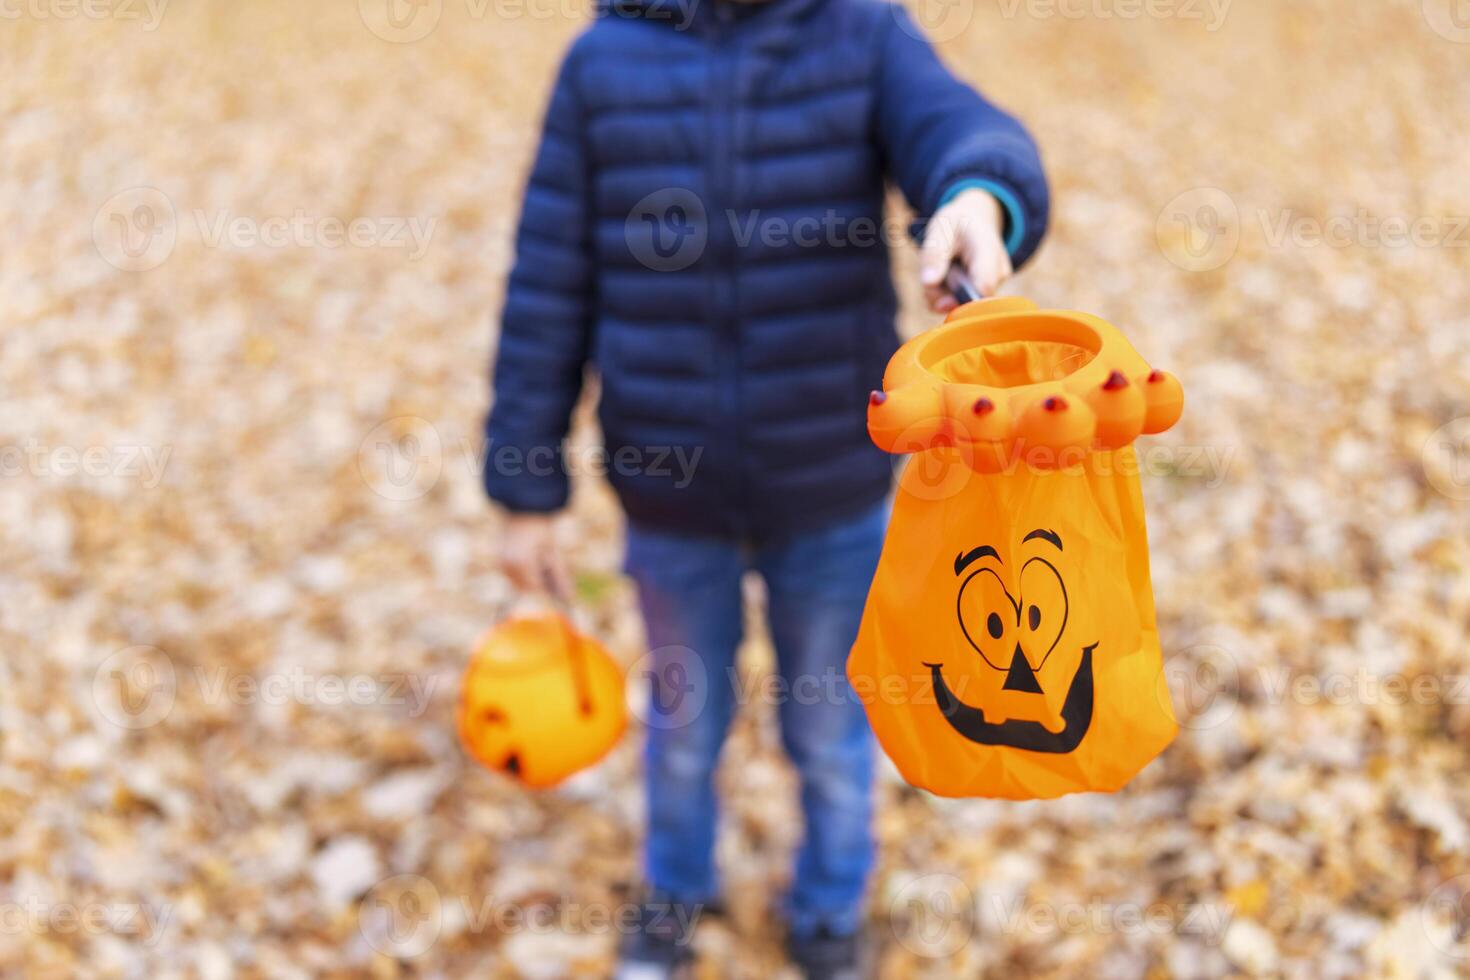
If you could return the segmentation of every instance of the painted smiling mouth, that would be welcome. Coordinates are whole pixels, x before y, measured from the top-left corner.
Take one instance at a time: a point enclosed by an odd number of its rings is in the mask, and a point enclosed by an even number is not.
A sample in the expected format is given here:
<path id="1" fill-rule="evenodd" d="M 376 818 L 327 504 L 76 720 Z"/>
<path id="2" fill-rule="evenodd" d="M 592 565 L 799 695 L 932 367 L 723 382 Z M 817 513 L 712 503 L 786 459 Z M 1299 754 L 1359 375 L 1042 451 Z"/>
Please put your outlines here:
<path id="1" fill-rule="evenodd" d="M 1036 721 L 1013 720 L 997 723 L 987 722 L 984 710 L 962 703 L 947 686 L 942 671 L 942 664 L 925 663 L 931 670 L 934 690 L 939 709 L 954 730 L 963 737 L 977 744 L 1015 748 L 1045 753 L 1062 754 L 1072 752 L 1086 735 L 1092 721 L 1094 702 L 1092 655 L 1097 643 L 1083 648 L 1080 663 L 1068 689 L 1061 714 L 1064 725 L 1060 732 L 1052 733 Z"/>

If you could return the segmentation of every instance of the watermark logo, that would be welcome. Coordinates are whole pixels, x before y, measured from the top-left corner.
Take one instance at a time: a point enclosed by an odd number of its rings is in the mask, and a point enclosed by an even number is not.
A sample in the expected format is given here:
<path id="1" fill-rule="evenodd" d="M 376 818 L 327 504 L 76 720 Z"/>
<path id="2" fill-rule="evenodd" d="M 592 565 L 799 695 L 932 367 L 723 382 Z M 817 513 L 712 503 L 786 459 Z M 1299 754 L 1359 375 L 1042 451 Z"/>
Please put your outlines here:
<path id="1" fill-rule="evenodd" d="M 947 500 L 963 492 L 975 476 L 975 470 L 959 451 L 951 448 L 937 448 L 913 453 L 905 464 L 898 486 L 898 493 L 924 501 L 938 501 Z M 900 436 L 901 440 L 907 438 L 921 438 L 924 434 L 920 431 L 916 436 Z M 922 426 L 914 426 L 914 430 L 922 430 Z"/>
<path id="2" fill-rule="evenodd" d="M 634 258 L 648 269 L 661 272 L 681 271 L 694 264 L 702 256 L 708 242 L 708 218 L 703 202 L 699 196 L 687 188 L 669 187 L 652 192 L 641 199 L 633 206 L 625 223 L 625 240 Z"/>
<path id="3" fill-rule="evenodd" d="M 930 40 L 941 42 L 952 40 L 963 34 L 973 22 L 975 14 L 975 0 L 914 0 L 910 9 L 894 4 L 893 13 L 901 30 L 922 41 Z"/>
<path id="4" fill-rule="evenodd" d="M 1426 899 L 1420 907 L 1421 925 L 1426 936 L 1439 951 L 1457 959 L 1470 960 L 1470 874 L 1462 874 L 1442 882 Z"/>
<path id="5" fill-rule="evenodd" d="M 177 676 L 171 659 L 159 649 L 151 646 L 137 645 L 117 650 L 102 661 L 94 671 L 91 684 L 92 698 L 100 714 L 115 726 L 129 730 L 145 729 L 162 722 L 173 709 L 177 693 Z"/>
<path id="6" fill-rule="evenodd" d="M 443 444 L 437 429 L 425 419 L 415 416 L 400 416 L 386 420 L 373 428 L 361 442 L 358 453 L 358 469 L 363 480 L 372 491 L 388 500 L 400 502 L 421 498 L 432 490 L 439 480 L 443 467 Z"/>
<path id="7" fill-rule="evenodd" d="M 691 724 L 700 717 L 708 701 L 710 678 L 702 657 L 693 648 L 677 645 L 668 645 L 651 650 L 632 665 L 628 673 L 627 698 L 630 713 L 649 728 L 661 730 L 679 730 Z"/>
<path id="8" fill-rule="evenodd" d="M 363 23 L 371 33 L 385 41 L 402 44 L 415 42 L 427 36 L 437 27 L 443 12 L 443 0 L 358 0 L 359 14 Z"/>
<path id="9" fill-rule="evenodd" d="M 969 943 L 976 927 L 976 900 L 970 888 L 956 875 L 945 873 L 930 873 L 913 878 L 897 890 L 889 906 L 889 918 L 894 937 L 900 945 L 912 953 L 927 958 L 948 958 Z"/>
<path id="10" fill-rule="evenodd" d="M 1182 728 L 1193 730 L 1210 729 L 1226 722 L 1234 715 L 1239 703 L 1241 684 L 1239 667 L 1234 657 L 1223 647 L 1212 644 L 1197 644 L 1179 651 L 1163 664 L 1163 683 L 1158 686 L 1158 694 L 1166 710 L 1172 706 L 1179 709 L 1177 720 Z"/>
<path id="11" fill-rule="evenodd" d="M 1239 244 L 1241 227 L 1239 211 L 1233 199 L 1223 190 L 1213 187 L 1198 187 L 1177 195 L 1161 211 L 1156 222 L 1156 239 L 1161 252 L 1169 261 L 1183 269 L 1196 272 L 1213 270 L 1225 265 L 1235 254 Z"/>
<path id="12" fill-rule="evenodd" d="M 1434 32 L 1447 40 L 1457 43 L 1470 43 L 1470 0 L 1422 0 L 1422 10 L 1425 20 Z"/>
<path id="13" fill-rule="evenodd" d="M 94 217 L 92 231 L 94 246 L 102 260 L 121 270 L 131 272 L 147 271 L 164 263 L 174 251 L 178 237 L 178 219 L 173 203 L 167 195 L 154 187 L 140 186 L 124 190 L 112 196 L 103 204 Z"/>
<path id="14" fill-rule="evenodd" d="M 1452 499 L 1461 501 L 1470 500 L 1470 416 L 1462 416 L 1443 425 L 1430 435 L 1421 450 L 1421 464 L 1428 480 L 1440 493 Z"/>
<path id="15" fill-rule="evenodd" d="M 380 881 L 369 890 L 358 906 L 358 928 L 370 946 L 381 954 L 399 959 L 411 959 L 429 951 L 438 939 L 443 926 L 443 904 L 439 890 L 427 878 L 414 874 L 401 874 Z"/>

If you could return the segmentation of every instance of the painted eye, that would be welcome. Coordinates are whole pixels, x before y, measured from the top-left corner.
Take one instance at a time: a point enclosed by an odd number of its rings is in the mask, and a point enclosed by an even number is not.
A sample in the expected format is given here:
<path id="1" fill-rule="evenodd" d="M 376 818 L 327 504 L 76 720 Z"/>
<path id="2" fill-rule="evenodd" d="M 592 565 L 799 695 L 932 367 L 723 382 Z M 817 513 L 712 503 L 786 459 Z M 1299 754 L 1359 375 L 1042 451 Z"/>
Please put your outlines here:
<path id="1" fill-rule="evenodd" d="M 1021 604 L 1017 609 L 1017 623 L 1025 622 L 1029 629 L 1027 653 L 1033 657 L 1032 662 L 1038 670 L 1060 641 L 1068 621 L 1069 607 L 1066 588 L 1056 568 L 1045 558 L 1038 557 L 1028 560 L 1023 566 L 1020 576 L 1020 590 Z"/>
<path id="2" fill-rule="evenodd" d="M 983 568 L 973 573 L 961 584 L 957 601 L 957 613 L 963 637 L 970 647 L 993 669 L 1005 671 L 1013 645 L 1006 639 L 1007 633 L 1019 624 L 1020 608 L 994 569 Z"/>

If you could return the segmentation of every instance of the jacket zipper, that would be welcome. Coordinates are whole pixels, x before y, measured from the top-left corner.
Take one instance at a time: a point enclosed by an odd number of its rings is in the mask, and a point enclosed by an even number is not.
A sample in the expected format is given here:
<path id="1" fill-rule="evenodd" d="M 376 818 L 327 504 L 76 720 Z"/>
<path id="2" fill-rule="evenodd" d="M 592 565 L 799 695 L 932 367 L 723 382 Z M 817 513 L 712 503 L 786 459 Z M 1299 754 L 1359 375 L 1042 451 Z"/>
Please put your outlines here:
<path id="1" fill-rule="evenodd" d="M 712 81 L 713 88 L 710 157 L 710 206 L 706 214 L 711 244 L 717 247 L 715 306 L 721 313 L 717 326 L 721 351 L 721 415 L 729 419 L 734 465 L 727 487 L 727 513 L 732 515 L 733 529 L 742 539 L 749 531 L 743 455 L 740 374 L 739 324 L 736 309 L 736 250 L 728 234 L 726 209 L 733 206 L 733 183 L 732 162 L 737 51 L 733 35 L 734 12 L 729 0 L 713 0 L 716 19 Z"/>

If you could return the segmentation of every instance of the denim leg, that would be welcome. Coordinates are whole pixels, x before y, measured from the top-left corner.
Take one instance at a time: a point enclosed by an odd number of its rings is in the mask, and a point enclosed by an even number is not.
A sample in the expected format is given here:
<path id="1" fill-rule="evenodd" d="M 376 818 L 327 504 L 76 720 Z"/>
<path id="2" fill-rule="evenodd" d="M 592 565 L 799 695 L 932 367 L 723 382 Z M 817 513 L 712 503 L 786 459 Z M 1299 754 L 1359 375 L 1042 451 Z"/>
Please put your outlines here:
<path id="1" fill-rule="evenodd" d="M 741 578 L 745 565 L 738 544 L 715 539 L 663 534 L 629 528 L 626 568 L 637 586 L 650 651 L 646 678 L 652 689 L 646 718 L 645 777 L 647 828 L 643 851 L 647 883 L 679 900 L 694 903 L 711 901 L 717 894 L 713 857 L 717 812 L 713 775 L 733 710 L 733 689 L 729 679 L 742 632 Z"/>
<path id="2" fill-rule="evenodd" d="M 792 933 L 800 938 L 823 926 L 839 934 L 854 932 L 862 919 L 865 886 L 875 857 L 871 827 L 874 741 L 863 709 L 844 676 L 846 658 L 855 639 L 867 593 L 882 547 L 888 515 L 887 502 L 847 522 L 766 545 L 757 556 L 757 565 L 768 584 L 770 624 L 786 693 L 779 712 L 783 743 L 799 773 L 805 829 L 788 904 Z"/>

